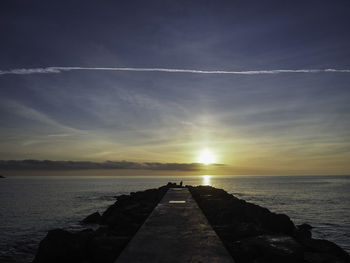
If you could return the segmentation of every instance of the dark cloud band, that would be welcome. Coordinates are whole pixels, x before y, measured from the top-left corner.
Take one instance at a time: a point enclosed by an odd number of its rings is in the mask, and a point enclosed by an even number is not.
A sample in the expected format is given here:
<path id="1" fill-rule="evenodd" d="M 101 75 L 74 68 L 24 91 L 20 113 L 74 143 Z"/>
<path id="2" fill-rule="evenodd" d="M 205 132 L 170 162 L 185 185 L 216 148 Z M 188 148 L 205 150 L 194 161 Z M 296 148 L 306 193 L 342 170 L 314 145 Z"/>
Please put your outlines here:
<path id="1" fill-rule="evenodd" d="M 199 170 L 205 167 L 203 164 L 197 163 L 168 163 L 148 162 L 140 163 L 136 162 L 120 161 L 93 162 L 83 161 L 59 161 L 43 160 L 45 161 L 37 160 L 0 160 L 0 169 L 7 170 L 69 170 L 92 169 L 121 169 L 144 170 L 168 170 L 191 171 Z M 211 164 L 217 166 L 223 166 L 223 164 Z"/>

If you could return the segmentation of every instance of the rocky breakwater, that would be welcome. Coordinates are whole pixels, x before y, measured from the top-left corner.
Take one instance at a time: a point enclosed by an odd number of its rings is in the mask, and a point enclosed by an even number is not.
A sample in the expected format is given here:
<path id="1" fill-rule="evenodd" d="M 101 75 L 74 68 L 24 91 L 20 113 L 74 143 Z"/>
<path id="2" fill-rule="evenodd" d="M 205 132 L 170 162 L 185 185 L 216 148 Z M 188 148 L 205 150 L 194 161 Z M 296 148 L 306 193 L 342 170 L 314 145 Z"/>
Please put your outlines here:
<path id="1" fill-rule="evenodd" d="M 234 259 L 236 263 L 292 263 L 296 262 L 309 263 L 335 263 L 350 262 L 350 257 L 345 251 L 334 243 L 326 240 L 312 239 L 311 226 L 307 224 L 296 226 L 287 215 L 272 213 L 267 209 L 237 198 L 223 190 L 207 186 L 187 186 L 210 223 Z M 118 256 L 162 198 L 170 187 L 180 187 L 175 184 L 169 184 L 156 189 L 147 190 L 116 197 L 117 201 L 101 215 L 97 211 L 83 219 L 81 224 L 96 224 L 100 226 L 96 230 L 88 229 L 74 233 L 61 229 L 56 229 L 49 231 L 46 237 L 41 241 L 33 263 L 41 263 L 45 262 L 56 263 L 66 262 L 83 263 L 113 263 Z"/>
<path id="2" fill-rule="evenodd" d="M 312 239 L 311 226 L 307 224 L 296 226 L 287 215 L 272 213 L 267 209 L 237 198 L 223 190 L 207 186 L 200 186 L 196 187 L 188 186 L 190 191 L 210 223 L 234 259 L 236 263 L 259 263 L 284 262 L 288 263 L 297 262 L 311 263 L 350 262 L 350 257 L 345 251 L 334 243 L 326 240 L 316 239 Z"/>
<path id="3" fill-rule="evenodd" d="M 117 201 L 112 205 L 101 215 L 97 212 L 90 215 L 81 222 L 84 224 L 97 224 L 101 226 L 96 230 L 88 229 L 74 233 L 61 229 L 56 229 L 49 231 L 46 237 L 41 241 L 33 263 L 74 263 L 109 263 L 114 262 L 117 257 L 126 245 L 131 239 L 170 187 L 177 187 L 176 184 L 169 184 L 156 189 L 146 190 L 116 197 Z"/>

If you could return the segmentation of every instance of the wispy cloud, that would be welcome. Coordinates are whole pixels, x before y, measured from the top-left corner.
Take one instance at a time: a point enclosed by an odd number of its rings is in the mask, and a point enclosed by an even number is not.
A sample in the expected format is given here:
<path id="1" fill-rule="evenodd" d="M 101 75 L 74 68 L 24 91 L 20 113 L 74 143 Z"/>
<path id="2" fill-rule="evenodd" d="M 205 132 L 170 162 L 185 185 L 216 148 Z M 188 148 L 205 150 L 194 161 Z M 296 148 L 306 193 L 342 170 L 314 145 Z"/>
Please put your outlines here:
<path id="1" fill-rule="evenodd" d="M 124 71 L 147 72 L 156 72 L 179 73 L 206 74 L 221 74 L 244 75 L 274 74 L 289 73 L 350 73 L 350 69 L 334 69 L 330 68 L 326 69 L 285 69 L 263 70 L 253 70 L 237 71 L 215 70 L 186 69 L 162 68 L 145 68 L 123 67 L 46 67 L 44 68 L 27 68 L 4 70 L 0 70 L 0 75 L 15 74 L 19 75 L 36 74 L 61 73 L 67 71 L 81 70 L 104 71 Z"/>
<path id="2" fill-rule="evenodd" d="M 57 128 L 68 133 L 83 133 L 83 131 L 60 123 L 50 117 L 46 114 L 39 111 L 33 108 L 26 106 L 15 101 L 9 100 L 0 100 L 3 106 L 12 112 L 27 119 L 39 122 L 49 126 Z"/>

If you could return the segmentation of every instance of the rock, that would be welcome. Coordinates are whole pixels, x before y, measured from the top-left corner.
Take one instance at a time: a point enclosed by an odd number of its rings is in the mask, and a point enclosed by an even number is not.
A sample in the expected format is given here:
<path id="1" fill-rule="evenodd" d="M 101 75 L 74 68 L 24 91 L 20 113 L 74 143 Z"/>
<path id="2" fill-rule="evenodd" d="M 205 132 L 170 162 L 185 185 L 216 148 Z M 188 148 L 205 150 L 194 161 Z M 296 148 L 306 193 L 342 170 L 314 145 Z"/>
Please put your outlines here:
<path id="1" fill-rule="evenodd" d="M 177 184 L 168 183 L 168 185 L 161 187 L 157 189 L 151 189 L 143 191 L 135 192 L 130 193 L 130 195 L 122 195 L 117 197 L 117 201 L 112 205 L 102 214 L 101 218 L 100 223 L 103 224 L 115 227 L 115 226 L 123 224 L 125 225 L 129 223 L 137 223 L 142 224 L 149 214 L 154 208 L 162 198 L 169 187 L 168 186 L 172 186 Z"/>
<path id="2" fill-rule="evenodd" d="M 312 263 L 345 263 L 350 261 L 348 261 L 339 259 L 339 258 L 334 255 L 320 252 L 305 252 L 304 254 L 304 258 L 305 262 Z"/>
<path id="3" fill-rule="evenodd" d="M 306 223 L 304 223 L 302 224 L 297 226 L 298 229 L 302 230 L 306 230 L 310 231 L 313 227 L 310 225 Z"/>
<path id="4" fill-rule="evenodd" d="M 349 255 L 337 245 L 329 241 L 311 238 L 311 225 L 303 224 L 296 227 L 287 215 L 273 213 L 262 207 L 237 198 L 221 189 L 207 186 L 188 187 L 190 191 L 210 223 L 237 263 L 270 263 L 279 262 L 294 263 L 298 262 L 309 263 L 333 263 L 350 262 Z M 116 202 L 112 205 L 101 215 L 97 212 L 90 215 L 83 220 L 84 223 L 97 223 L 101 225 L 96 231 L 90 230 L 73 233 L 60 229 L 51 230 L 41 242 L 33 263 L 51 262 L 56 263 L 62 262 L 87 263 L 112 263 L 135 234 L 152 211 L 170 187 L 177 187 L 177 184 L 170 183 L 160 188 L 136 192 L 126 195 L 118 196 Z"/>
<path id="5" fill-rule="evenodd" d="M 214 230 L 218 233 L 221 238 L 227 242 L 229 242 L 236 241 L 241 239 L 260 235 L 264 233 L 264 231 L 255 224 L 251 223 L 243 222 L 239 223 L 238 223 L 230 225 L 215 225 L 213 226 Z"/>
<path id="6" fill-rule="evenodd" d="M 82 222 L 85 224 L 96 224 L 100 223 L 101 219 L 101 216 L 99 212 L 94 212 L 96 213 L 93 213 L 85 218 Z"/>
<path id="7" fill-rule="evenodd" d="M 263 207 L 239 199 L 221 189 L 217 189 L 207 186 L 202 186 L 194 187 L 190 186 L 188 187 L 199 206 L 216 232 L 230 252 L 236 263 L 300 262 L 320 263 L 323 262 L 350 262 L 348 254 L 337 245 L 329 241 L 312 239 L 311 236 L 311 226 L 307 224 L 303 224 L 296 227 L 287 215 L 274 213 Z"/>
<path id="8" fill-rule="evenodd" d="M 301 245 L 295 240 L 291 237 L 286 235 L 260 235 L 262 236 L 253 237 L 242 240 L 234 243 L 229 249 L 233 252 L 234 258 L 237 262 L 302 262 L 303 256 L 303 249 Z"/>
<path id="9" fill-rule="evenodd" d="M 264 218 L 264 225 L 269 229 L 274 232 L 279 233 L 290 234 L 290 235 L 294 232 L 295 228 L 294 224 L 288 216 L 284 214 L 280 214 L 270 213 Z"/>
<path id="10" fill-rule="evenodd" d="M 102 263 L 107 263 L 114 262 L 117 257 L 132 237 L 133 236 L 95 236 L 90 242 L 88 246 L 89 248 L 89 257 L 91 262 Z"/>
<path id="11" fill-rule="evenodd" d="M 177 188 L 178 187 L 176 183 L 168 182 L 168 184 L 166 186 L 169 188 Z"/>
<path id="12" fill-rule="evenodd" d="M 299 240 L 304 239 L 310 239 L 312 237 L 312 233 L 311 232 L 312 226 L 308 224 L 304 223 L 305 224 L 298 225 L 294 232 L 294 236 Z"/>
<path id="13" fill-rule="evenodd" d="M 350 258 L 349 254 L 340 247 L 331 241 L 319 239 L 315 239 L 309 238 L 311 239 L 305 239 L 301 240 L 301 244 L 304 246 L 306 251 L 316 253 L 322 253 L 330 255 L 346 262 L 350 262 Z"/>
<path id="14" fill-rule="evenodd" d="M 291 235 L 295 231 L 295 226 L 288 216 L 283 214 L 276 214 L 271 212 L 267 209 L 251 203 L 245 202 L 244 200 L 240 200 L 221 189 L 216 189 L 212 187 L 204 186 L 200 186 L 198 187 L 191 187 L 189 188 L 193 196 L 208 219 L 213 225 L 226 225 L 235 224 L 243 222 L 255 224 L 260 230 L 267 232 L 287 234 Z"/>
<path id="15" fill-rule="evenodd" d="M 49 262 L 56 263 L 62 262 L 87 263 L 113 263 L 115 259 L 141 226 L 168 189 L 168 186 L 164 186 L 157 189 L 152 189 L 136 192 L 129 195 L 123 195 L 116 197 L 117 201 L 112 205 L 101 215 L 97 212 L 86 217 L 82 222 L 88 224 L 95 224 L 97 223 L 101 225 L 96 231 L 89 230 L 73 233 L 60 229 L 51 230 L 41 242 L 33 263 Z"/>
<path id="16" fill-rule="evenodd" d="M 126 201 L 130 199 L 130 196 L 128 195 L 119 195 L 121 196 L 116 196 L 117 201 L 120 202 Z"/>
<path id="17" fill-rule="evenodd" d="M 260 227 L 255 224 L 251 223 L 241 222 L 243 223 L 238 224 L 234 231 L 234 236 L 236 236 L 238 240 L 239 239 L 255 236 L 257 236 L 263 234 L 264 231 Z"/>
<path id="18" fill-rule="evenodd" d="M 33 263 L 48 263 L 46 262 L 55 263 L 61 263 L 65 262 L 69 263 L 82 262 L 86 261 L 87 257 L 87 249 L 88 241 L 92 238 L 93 232 L 92 230 L 86 230 L 76 233 L 71 233 L 67 231 L 60 229 L 55 229 L 48 232 L 47 236 L 40 242 L 39 248 L 35 257 Z"/>

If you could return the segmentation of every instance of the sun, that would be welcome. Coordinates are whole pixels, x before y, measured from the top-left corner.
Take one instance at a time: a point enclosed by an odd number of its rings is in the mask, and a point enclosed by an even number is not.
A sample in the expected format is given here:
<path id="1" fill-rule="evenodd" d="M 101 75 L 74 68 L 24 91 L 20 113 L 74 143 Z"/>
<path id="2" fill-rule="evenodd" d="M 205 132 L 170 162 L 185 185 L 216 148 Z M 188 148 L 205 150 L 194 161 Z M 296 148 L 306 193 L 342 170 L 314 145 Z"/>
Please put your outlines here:
<path id="1" fill-rule="evenodd" d="M 214 163 L 215 161 L 214 155 L 207 149 L 203 150 L 200 154 L 199 159 L 198 157 L 198 162 L 203 164 L 208 165 Z"/>

